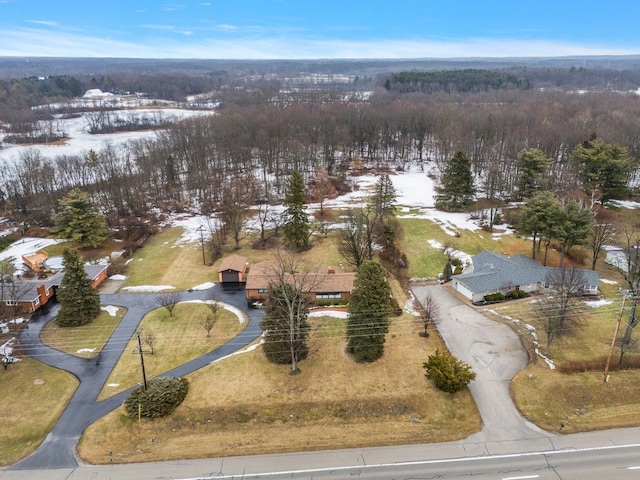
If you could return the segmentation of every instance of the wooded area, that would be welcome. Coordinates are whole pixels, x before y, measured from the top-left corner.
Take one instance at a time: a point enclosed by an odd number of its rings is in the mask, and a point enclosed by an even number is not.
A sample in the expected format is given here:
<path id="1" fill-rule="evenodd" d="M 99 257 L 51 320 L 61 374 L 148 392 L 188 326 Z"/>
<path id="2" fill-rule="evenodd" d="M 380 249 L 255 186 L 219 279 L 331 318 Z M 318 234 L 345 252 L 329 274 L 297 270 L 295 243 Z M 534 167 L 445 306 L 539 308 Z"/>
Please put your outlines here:
<path id="1" fill-rule="evenodd" d="M 165 90 L 174 87 L 182 94 L 212 89 L 220 100 L 219 114 L 180 122 L 157 134 L 157 139 L 132 142 L 124 148 L 109 146 L 97 152 L 45 159 L 34 149 L 0 166 L 0 209 L 11 219 L 31 225 L 50 226 L 59 199 L 74 187 L 87 190 L 113 227 L 121 226 L 130 218 L 144 218 L 157 211 L 180 211 L 197 209 L 206 214 L 220 209 L 223 203 L 249 205 L 256 202 L 277 203 L 283 201 L 290 173 L 300 171 L 307 186 L 315 181 L 316 172 L 326 172 L 338 191 L 349 189 L 349 173 L 401 170 L 416 162 L 427 173 L 438 178 L 456 152 L 463 152 L 470 160 L 475 184 L 482 187 L 477 195 L 499 201 L 520 198 L 519 186 L 526 163 L 517 159 L 524 150 L 536 148 L 550 161 L 544 168 L 544 188 L 557 194 L 580 187 L 587 192 L 590 181 L 572 158 L 575 149 L 596 135 L 605 145 L 628 150 L 630 161 L 628 180 L 636 189 L 640 181 L 640 95 L 616 91 L 552 91 L 536 88 L 543 73 L 532 68 L 528 79 L 529 89 L 492 89 L 471 93 L 399 93 L 376 87 L 370 95 L 344 94 L 329 87 L 295 91 L 282 89 L 278 80 L 234 76 L 221 71 L 207 76 L 165 75 L 150 78 L 116 75 L 90 79 L 83 83 L 71 77 L 53 77 L 41 83 L 33 79 L 5 81 L 0 85 L 0 117 L 5 125 L 13 125 L 12 118 L 26 114 L 26 106 L 51 95 L 68 96 L 77 94 L 81 86 L 111 87 L 116 91 L 144 86 L 162 98 L 175 97 Z M 564 83 L 566 76 L 606 78 L 612 71 L 559 70 L 546 73 L 546 82 Z M 475 70 L 431 74 L 433 78 L 466 79 Z M 495 78 L 516 78 L 514 72 L 484 73 L 477 81 Z M 640 75 L 635 69 L 617 73 L 626 86 Z M 618 197 L 632 193 L 614 189 Z"/>

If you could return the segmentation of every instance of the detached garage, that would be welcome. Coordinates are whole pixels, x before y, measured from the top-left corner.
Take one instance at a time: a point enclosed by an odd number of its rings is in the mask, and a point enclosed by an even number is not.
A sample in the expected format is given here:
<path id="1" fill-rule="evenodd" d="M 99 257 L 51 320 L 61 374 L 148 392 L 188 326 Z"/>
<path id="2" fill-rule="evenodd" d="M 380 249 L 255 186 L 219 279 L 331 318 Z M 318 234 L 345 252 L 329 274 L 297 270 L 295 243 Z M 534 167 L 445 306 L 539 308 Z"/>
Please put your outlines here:
<path id="1" fill-rule="evenodd" d="M 238 255 L 232 255 L 223 259 L 223 260 L 218 270 L 219 282 L 225 284 L 232 284 L 243 283 L 246 281 L 245 277 L 246 273 L 247 263 L 246 258 Z"/>

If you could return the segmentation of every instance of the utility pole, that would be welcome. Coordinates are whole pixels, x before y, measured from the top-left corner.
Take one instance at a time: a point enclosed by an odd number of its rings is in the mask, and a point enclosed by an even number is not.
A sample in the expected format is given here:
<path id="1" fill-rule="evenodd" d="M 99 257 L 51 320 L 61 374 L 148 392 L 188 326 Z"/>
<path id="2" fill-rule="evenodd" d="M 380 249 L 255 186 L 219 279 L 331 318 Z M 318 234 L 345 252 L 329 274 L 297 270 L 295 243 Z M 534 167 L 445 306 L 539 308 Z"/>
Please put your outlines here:
<path id="1" fill-rule="evenodd" d="M 619 331 L 625 303 L 626 298 L 626 294 L 623 293 L 622 304 L 618 315 L 617 322 L 613 338 L 611 344 L 610 351 L 606 362 L 603 380 L 603 382 L 607 382 L 609 378 L 609 372 L 611 360 L 614 352 L 615 346 Z"/>
<path id="2" fill-rule="evenodd" d="M 140 334 L 140 330 L 138 330 L 137 335 L 138 345 L 140 357 L 142 374 L 143 380 L 143 385 L 145 392 L 147 389 L 147 382 L 145 368 L 144 363 L 144 359 L 143 355 L 141 338 Z"/>
<path id="3" fill-rule="evenodd" d="M 202 256 L 203 260 L 203 265 L 207 266 L 206 265 L 205 256 L 204 244 L 204 240 L 203 236 L 204 226 L 202 225 L 201 224 L 197 230 L 200 233 L 201 241 Z"/>

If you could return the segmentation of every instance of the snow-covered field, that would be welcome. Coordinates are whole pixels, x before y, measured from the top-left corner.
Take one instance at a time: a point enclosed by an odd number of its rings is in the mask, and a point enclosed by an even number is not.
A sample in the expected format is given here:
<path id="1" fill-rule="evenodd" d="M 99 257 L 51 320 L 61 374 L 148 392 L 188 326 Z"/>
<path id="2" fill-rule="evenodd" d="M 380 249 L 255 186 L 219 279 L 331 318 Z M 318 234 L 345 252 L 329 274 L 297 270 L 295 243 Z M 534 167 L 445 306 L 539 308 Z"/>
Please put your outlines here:
<path id="1" fill-rule="evenodd" d="M 90 150 L 98 151 L 102 149 L 108 144 L 118 147 L 132 140 L 155 138 L 156 132 L 152 130 L 113 133 L 109 134 L 89 134 L 89 116 L 93 113 L 83 113 L 80 117 L 71 119 L 59 119 L 54 122 L 55 128 L 64 131 L 68 138 L 62 145 L 17 145 L 5 143 L 0 151 L 0 162 L 14 162 L 22 154 L 30 150 L 39 152 L 44 158 L 51 158 L 61 155 L 84 155 Z M 158 117 L 166 121 L 178 121 L 193 117 L 214 114 L 213 110 L 201 110 L 173 109 L 144 109 L 113 111 L 108 113 L 119 118 L 129 118 Z"/>

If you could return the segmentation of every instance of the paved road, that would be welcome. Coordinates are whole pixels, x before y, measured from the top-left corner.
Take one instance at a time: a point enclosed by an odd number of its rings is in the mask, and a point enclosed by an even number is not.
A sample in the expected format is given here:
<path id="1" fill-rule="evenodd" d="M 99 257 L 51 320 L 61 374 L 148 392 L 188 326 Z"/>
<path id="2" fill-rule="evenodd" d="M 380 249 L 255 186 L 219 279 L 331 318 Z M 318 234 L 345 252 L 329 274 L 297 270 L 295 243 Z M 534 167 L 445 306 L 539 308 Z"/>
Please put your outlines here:
<path id="1" fill-rule="evenodd" d="M 218 458 L 116 465 L 81 465 L 77 467 L 42 470 L 0 470 L 0 480 L 138 480 L 201 479 L 224 478 L 237 480 L 254 478 L 285 479 L 351 478 L 413 480 L 461 478 L 506 479 L 573 479 L 577 480 L 606 479 L 637 479 L 640 475 L 640 428 L 634 428 L 566 435 L 545 439 L 532 439 L 493 445 L 491 451 L 481 455 L 469 453 L 474 447 L 465 441 L 436 444 L 354 449 L 286 454 Z"/>
<path id="2" fill-rule="evenodd" d="M 528 355 L 516 333 L 507 326 L 489 319 L 478 310 L 466 304 L 453 295 L 449 287 L 441 285 L 432 286 L 414 286 L 412 290 L 417 300 L 421 302 L 429 293 L 439 306 L 440 318 L 436 325 L 449 350 L 457 357 L 468 363 L 476 373 L 476 379 L 469 386 L 483 421 L 483 428 L 480 432 L 470 437 L 466 442 L 501 442 L 525 439 L 544 438 L 552 435 L 541 430 L 523 418 L 519 413 L 510 396 L 509 385 L 513 376 L 528 364 Z"/>
<path id="3" fill-rule="evenodd" d="M 59 306 L 55 306 L 45 315 L 37 317 L 22 333 L 19 339 L 22 344 L 30 346 L 25 350 L 27 355 L 32 354 L 41 361 L 49 365 L 69 371 L 80 380 L 80 384 L 67 407 L 52 430 L 35 452 L 9 468 L 17 470 L 74 467 L 79 464 L 75 456 L 75 447 L 84 429 L 97 420 L 121 405 L 133 388 L 102 401 L 96 402 L 97 396 L 124 349 L 121 339 L 132 337 L 144 315 L 158 307 L 156 294 L 110 294 L 101 296 L 101 304 L 126 307 L 127 311 L 102 352 L 94 359 L 85 359 L 73 356 L 43 345 L 40 341 L 40 334 L 45 324 L 56 316 Z M 213 294 L 220 301 L 246 312 L 249 317 L 249 325 L 231 341 L 215 350 L 163 374 L 165 376 L 184 376 L 251 343 L 262 333 L 259 327 L 263 312 L 259 310 L 247 310 L 244 291 L 222 289 L 218 283 L 213 289 L 180 293 L 180 301 L 211 299 Z"/>

